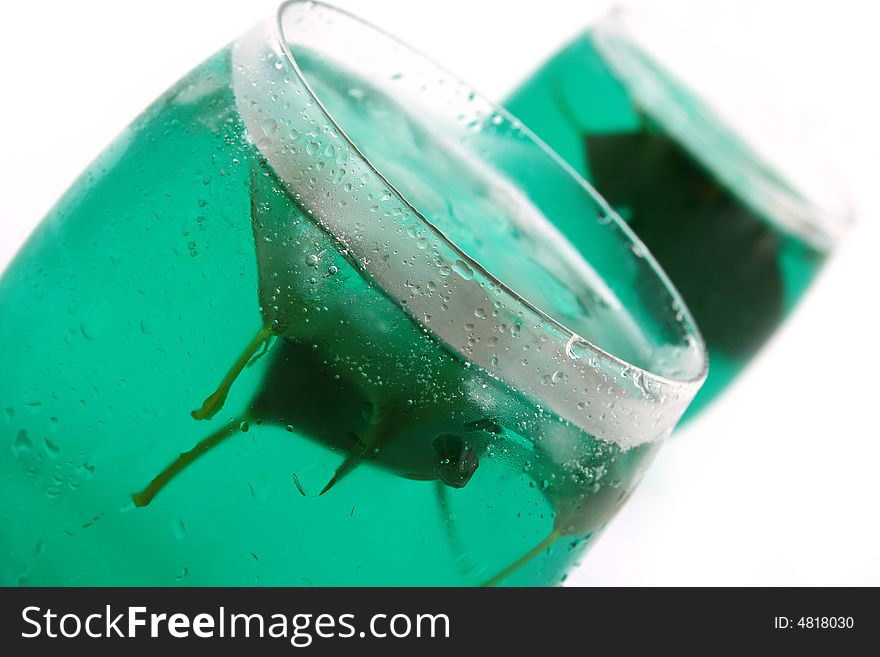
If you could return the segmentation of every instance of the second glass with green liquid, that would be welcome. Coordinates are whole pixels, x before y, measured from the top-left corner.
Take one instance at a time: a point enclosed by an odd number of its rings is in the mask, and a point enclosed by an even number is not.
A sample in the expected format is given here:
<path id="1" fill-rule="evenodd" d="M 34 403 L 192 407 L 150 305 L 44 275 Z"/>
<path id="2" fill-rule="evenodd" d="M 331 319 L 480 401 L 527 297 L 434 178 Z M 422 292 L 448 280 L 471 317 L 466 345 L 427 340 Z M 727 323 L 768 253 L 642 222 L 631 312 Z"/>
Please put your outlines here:
<path id="1" fill-rule="evenodd" d="M 813 190 L 800 187 L 764 155 L 761 144 L 752 144 L 662 57 L 664 46 L 682 38 L 672 30 L 637 12 L 620 10 L 597 23 L 546 62 L 511 95 L 505 105 L 589 181 L 593 183 L 650 250 L 681 293 L 702 332 L 710 352 L 710 375 L 687 414 L 696 414 L 724 390 L 784 321 L 822 266 L 850 219 L 845 201 L 832 189 L 832 202 L 824 206 L 812 199 Z M 568 215 L 558 227 L 569 237 L 581 230 L 576 217 Z M 686 57 L 702 57 L 700 49 L 682 49 Z"/>

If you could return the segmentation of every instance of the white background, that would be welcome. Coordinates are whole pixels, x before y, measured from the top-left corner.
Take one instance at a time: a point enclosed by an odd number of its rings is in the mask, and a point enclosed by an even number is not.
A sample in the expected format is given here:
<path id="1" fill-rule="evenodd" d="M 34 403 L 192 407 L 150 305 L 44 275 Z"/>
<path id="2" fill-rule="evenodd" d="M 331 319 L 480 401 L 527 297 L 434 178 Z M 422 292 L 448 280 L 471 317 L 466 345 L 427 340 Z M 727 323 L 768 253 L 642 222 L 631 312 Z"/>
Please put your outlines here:
<path id="1" fill-rule="evenodd" d="M 568 583 L 599 585 L 880 585 L 880 431 L 877 426 L 880 353 L 878 326 L 880 219 L 880 121 L 878 12 L 871 1 L 791 2 L 780 0 L 655 0 L 648 5 L 668 19 L 707 32 L 718 47 L 765 76 L 790 104 L 800 107 L 850 190 L 860 221 L 787 324 L 721 401 L 682 431 L 663 452 L 644 483 Z M 275 8 L 274 0 L 16 1 L 0 8 L 0 125 L 4 130 L 0 169 L 0 270 L 66 187 L 136 114 L 183 73 Z M 337 0 L 339 4 L 375 22 L 418 47 L 491 97 L 502 98 L 539 62 L 606 8 L 608 2 L 549 0 L 534 2 L 451 0 L 428 2 L 380 0 Z"/>

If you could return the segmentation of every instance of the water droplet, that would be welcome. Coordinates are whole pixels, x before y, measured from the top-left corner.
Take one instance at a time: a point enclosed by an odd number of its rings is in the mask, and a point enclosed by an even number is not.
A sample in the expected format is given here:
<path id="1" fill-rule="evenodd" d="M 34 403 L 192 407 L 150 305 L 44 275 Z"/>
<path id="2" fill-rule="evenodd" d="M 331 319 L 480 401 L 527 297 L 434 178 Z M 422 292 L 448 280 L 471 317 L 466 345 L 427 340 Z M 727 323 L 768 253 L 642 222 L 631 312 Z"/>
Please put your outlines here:
<path id="1" fill-rule="evenodd" d="M 456 260 L 452 267 L 453 270 L 463 279 L 468 281 L 473 279 L 474 273 L 470 266 L 461 260 Z"/>
<path id="2" fill-rule="evenodd" d="M 650 395 L 644 379 L 642 371 L 637 370 L 632 370 L 631 378 L 636 388 L 645 396 Z"/>
<path id="3" fill-rule="evenodd" d="M 249 423 L 247 421 L 243 421 L 240 425 L 240 431 L 245 433 L 249 431 L 250 427 Z"/>
<path id="4" fill-rule="evenodd" d="M 188 576 L 189 571 L 188 567 L 184 566 L 175 578 L 179 581 L 182 580 Z"/>
<path id="5" fill-rule="evenodd" d="M 17 433 L 13 445 L 13 450 L 16 457 L 17 457 L 24 453 L 30 452 L 32 447 L 32 443 L 25 429 L 20 429 Z"/>
<path id="6" fill-rule="evenodd" d="M 154 309 L 147 314 L 140 322 L 140 329 L 143 334 L 148 335 L 155 335 L 159 333 L 165 321 L 165 315 L 163 311 L 156 309 Z"/>
<path id="7" fill-rule="evenodd" d="M 564 378 L 564 374 L 560 371 L 555 371 L 551 378 L 551 383 L 554 385 L 558 384 L 562 382 Z"/>
<path id="8" fill-rule="evenodd" d="M 306 494 L 302 486 L 298 476 L 295 472 L 291 474 L 296 488 L 301 495 L 305 497 Z"/>
<path id="9" fill-rule="evenodd" d="M 172 521 L 172 529 L 175 539 L 179 540 L 183 540 L 185 536 L 186 529 L 184 523 L 181 519 L 176 519 Z"/>
<path id="10" fill-rule="evenodd" d="M 592 353 L 588 342 L 583 338 L 577 334 L 573 334 L 566 343 L 565 350 L 567 357 L 573 360 L 581 358 L 588 354 Z M 591 358 L 590 363 L 591 366 L 595 366 Z"/>
<path id="11" fill-rule="evenodd" d="M 332 276 L 338 273 L 338 267 L 334 265 L 333 265 L 328 268 L 328 274 Z"/>
<path id="12" fill-rule="evenodd" d="M 486 317 L 486 311 L 482 308 L 478 308 L 473 312 L 476 317 L 481 319 Z"/>
<path id="13" fill-rule="evenodd" d="M 84 338 L 88 340 L 96 340 L 106 335 L 110 332 L 112 325 L 112 317 L 109 311 L 109 305 L 105 302 L 101 301 L 97 301 L 92 303 L 86 311 L 81 319 L 80 326 L 80 331 Z"/>
<path id="14" fill-rule="evenodd" d="M 46 453 L 52 458 L 57 457 L 61 449 L 47 437 L 44 437 L 44 445 Z"/>
<path id="15" fill-rule="evenodd" d="M 276 121 L 271 118 L 266 118 L 261 124 L 261 128 L 263 132 L 267 137 L 271 137 L 276 133 L 278 129 L 278 125 Z"/>

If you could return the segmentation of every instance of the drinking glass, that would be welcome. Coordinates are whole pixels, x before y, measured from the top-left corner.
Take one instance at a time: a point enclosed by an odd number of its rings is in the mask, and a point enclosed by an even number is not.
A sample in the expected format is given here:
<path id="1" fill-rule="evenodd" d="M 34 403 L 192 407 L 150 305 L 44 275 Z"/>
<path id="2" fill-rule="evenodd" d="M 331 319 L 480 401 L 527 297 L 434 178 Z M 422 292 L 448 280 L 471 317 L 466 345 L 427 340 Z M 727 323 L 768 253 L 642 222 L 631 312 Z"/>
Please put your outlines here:
<path id="1" fill-rule="evenodd" d="M 505 105 L 581 174 L 591 181 L 656 257 L 683 296 L 707 342 L 712 366 L 707 381 L 687 413 L 690 417 L 726 387 L 773 334 L 798 301 L 849 225 L 852 216 L 847 200 L 805 133 L 793 131 L 781 114 L 775 115 L 753 76 L 743 76 L 694 36 L 683 34 L 642 10 L 617 9 L 576 38 L 539 68 L 512 95 Z M 569 238 L 581 230 L 577 215 L 565 215 L 557 226 Z"/>
<path id="2" fill-rule="evenodd" d="M 706 350 L 686 308 L 649 253 L 599 196 L 517 121 L 442 69 L 381 31 L 338 9 L 294 0 L 195 69 L 146 110 L 80 178 L 46 217 L 0 281 L 0 410 L 0 458 L 2 582 L 34 585 L 545 585 L 559 583 L 625 500 L 705 378 Z M 564 215 L 576 216 L 582 228 L 571 242 L 552 226 Z"/>

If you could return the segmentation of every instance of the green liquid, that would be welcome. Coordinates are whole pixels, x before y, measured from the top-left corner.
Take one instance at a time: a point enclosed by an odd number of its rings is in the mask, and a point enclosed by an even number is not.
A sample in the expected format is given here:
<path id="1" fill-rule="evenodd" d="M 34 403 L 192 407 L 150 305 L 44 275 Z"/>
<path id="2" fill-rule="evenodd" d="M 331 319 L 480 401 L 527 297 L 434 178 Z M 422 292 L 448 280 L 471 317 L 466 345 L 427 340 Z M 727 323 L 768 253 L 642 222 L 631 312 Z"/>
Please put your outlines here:
<path id="1" fill-rule="evenodd" d="M 587 179 L 591 181 L 649 248 L 680 292 L 702 332 L 710 353 L 709 376 L 688 411 L 688 417 L 703 408 L 733 380 L 791 311 L 827 256 L 793 234 L 778 229 L 772 213 L 745 201 L 746 189 L 731 189 L 719 180 L 701 159 L 650 117 L 652 109 L 640 107 L 597 47 L 592 32 L 587 32 L 547 62 L 511 96 L 505 105 Z M 576 222 L 557 226 L 570 238 L 580 230 Z M 694 99 L 682 95 L 680 103 L 694 103 Z"/>
<path id="2" fill-rule="evenodd" d="M 0 281 L 0 354 L 4 375 L 0 381 L 0 550 L 0 583 L 33 585 L 473 585 L 484 583 L 543 585 L 558 583 L 631 492 L 661 441 L 624 451 L 562 421 L 446 348 L 368 280 L 280 183 L 247 139 L 230 90 L 228 50 L 192 72 L 142 115 L 89 169 L 43 222 Z M 196 420 L 190 414 L 236 365 L 240 364 L 226 398 Z M 621 329 L 606 317 L 608 334 L 620 337 Z"/>

